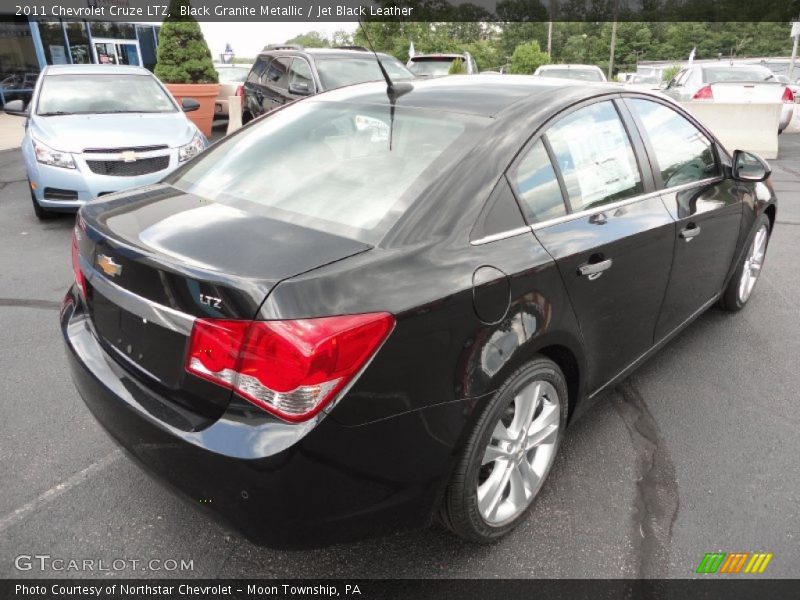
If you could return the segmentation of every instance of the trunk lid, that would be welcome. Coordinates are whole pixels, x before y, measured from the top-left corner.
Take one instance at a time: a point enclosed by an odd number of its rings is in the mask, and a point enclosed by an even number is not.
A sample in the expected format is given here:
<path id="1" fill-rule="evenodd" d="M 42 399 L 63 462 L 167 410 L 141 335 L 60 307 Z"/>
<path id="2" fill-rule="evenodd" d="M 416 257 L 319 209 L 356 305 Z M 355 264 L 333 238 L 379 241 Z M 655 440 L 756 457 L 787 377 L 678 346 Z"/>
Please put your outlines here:
<path id="1" fill-rule="evenodd" d="M 781 103 L 784 90 L 786 86 L 780 83 L 774 82 L 718 82 L 710 84 L 713 94 L 714 100 L 718 102 L 747 103 Z"/>
<path id="2" fill-rule="evenodd" d="M 270 290 L 282 280 L 368 250 L 368 244 L 261 216 L 203 199 L 162 184 L 87 204 L 79 215 L 79 257 L 88 282 L 86 303 L 98 338 L 111 355 L 142 380 L 170 399 L 211 418 L 219 416 L 230 399 L 230 392 L 186 373 L 183 367 L 194 318 L 253 319 Z"/>

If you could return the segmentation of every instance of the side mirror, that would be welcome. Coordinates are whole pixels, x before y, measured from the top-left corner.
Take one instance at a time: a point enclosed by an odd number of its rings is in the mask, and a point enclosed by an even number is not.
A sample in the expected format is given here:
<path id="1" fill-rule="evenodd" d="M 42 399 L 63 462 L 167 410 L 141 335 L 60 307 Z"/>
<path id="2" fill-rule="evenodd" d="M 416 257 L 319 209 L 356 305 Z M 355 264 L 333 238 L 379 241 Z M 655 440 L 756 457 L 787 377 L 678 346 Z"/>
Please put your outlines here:
<path id="1" fill-rule="evenodd" d="M 733 154 L 732 163 L 732 179 L 745 182 L 758 182 L 766 180 L 771 175 L 771 169 L 765 160 L 754 154 L 740 150 L 736 150 Z"/>
<path id="2" fill-rule="evenodd" d="M 181 105 L 183 112 L 192 112 L 197 110 L 200 108 L 200 104 L 195 98 L 184 97 L 181 101 Z"/>
<path id="3" fill-rule="evenodd" d="M 4 106 L 4 110 L 8 115 L 27 117 L 29 113 L 22 100 L 13 100 L 8 102 Z"/>
<path id="4" fill-rule="evenodd" d="M 289 93 L 296 95 L 303 96 L 307 96 L 312 94 L 311 90 L 308 83 L 302 82 L 296 82 L 294 83 L 290 83 L 288 89 Z"/>

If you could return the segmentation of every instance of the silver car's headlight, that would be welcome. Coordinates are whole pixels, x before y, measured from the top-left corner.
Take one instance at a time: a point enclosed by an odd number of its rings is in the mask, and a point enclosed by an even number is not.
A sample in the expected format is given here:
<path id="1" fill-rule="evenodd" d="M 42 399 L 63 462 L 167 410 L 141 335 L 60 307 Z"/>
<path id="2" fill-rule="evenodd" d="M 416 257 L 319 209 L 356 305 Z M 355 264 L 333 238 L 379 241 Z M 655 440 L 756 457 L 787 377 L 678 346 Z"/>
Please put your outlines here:
<path id="1" fill-rule="evenodd" d="M 205 149 L 206 145 L 206 140 L 198 130 L 189 143 L 180 147 L 178 157 L 179 162 L 183 162 L 195 156 Z"/>
<path id="2" fill-rule="evenodd" d="M 37 161 L 40 163 L 63 168 L 75 169 L 76 167 L 73 157 L 70 153 L 54 150 L 40 141 L 32 139 L 34 149 Z"/>

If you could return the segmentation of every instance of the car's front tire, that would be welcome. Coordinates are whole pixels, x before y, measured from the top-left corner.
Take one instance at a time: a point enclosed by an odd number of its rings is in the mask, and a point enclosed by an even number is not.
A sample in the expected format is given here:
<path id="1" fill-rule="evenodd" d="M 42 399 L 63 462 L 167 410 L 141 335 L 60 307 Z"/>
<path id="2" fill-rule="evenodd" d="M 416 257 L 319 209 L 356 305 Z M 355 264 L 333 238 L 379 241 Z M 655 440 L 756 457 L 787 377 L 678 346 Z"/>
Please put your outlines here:
<path id="1" fill-rule="evenodd" d="M 54 212 L 48 210 L 43 208 L 38 202 L 31 186 L 30 181 L 28 181 L 28 186 L 35 215 L 40 220 L 46 220 L 51 219 L 56 216 Z"/>
<path id="2" fill-rule="evenodd" d="M 564 375 L 556 363 L 540 355 L 514 372 L 495 394 L 484 410 L 469 437 L 456 464 L 445 493 L 439 515 L 443 524 L 460 537 L 473 542 L 485 543 L 495 541 L 510 531 L 525 517 L 547 476 L 553 463 L 565 429 L 568 409 L 568 393 Z"/>
<path id="3" fill-rule="evenodd" d="M 763 266 L 770 236 L 770 221 L 766 215 L 760 214 L 753 228 L 754 233 L 748 241 L 747 249 L 742 257 L 738 266 L 721 297 L 719 303 L 720 308 L 729 311 L 737 311 L 742 309 L 750 298 L 754 289 Z"/>

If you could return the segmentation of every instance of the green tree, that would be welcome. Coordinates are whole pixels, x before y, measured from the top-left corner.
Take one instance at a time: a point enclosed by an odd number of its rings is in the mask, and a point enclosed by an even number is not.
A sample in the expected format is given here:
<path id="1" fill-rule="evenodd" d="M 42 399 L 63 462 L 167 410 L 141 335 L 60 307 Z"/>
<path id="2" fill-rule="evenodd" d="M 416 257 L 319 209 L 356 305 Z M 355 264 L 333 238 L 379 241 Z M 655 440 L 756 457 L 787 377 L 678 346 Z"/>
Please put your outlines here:
<path id="1" fill-rule="evenodd" d="M 297 44 L 305 48 L 325 48 L 330 47 L 330 42 L 324 35 L 316 31 L 312 31 L 298 35 L 290 39 L 286 40 L 285 44 Z"/>
<path id="2" fill-rule="evenodd" d="M 218 83 L 218 75 L 213 64 L 212 56 L 198 23 L 193 17 L 186 16 L 180 17 L 181 6 L 189 6 L 189 0 L 172 0 L 169 9 L 171 16 L 165 20 L 160 30 L 157 51 L 157 61 L 154 71 L 156 76 L 166 83 L 186 83 L 195 84 Z"/>
<path id="3" fill-rule="evenodd" d="M 521 44 L 516 47 L 512 55 L 511 61 L 510 72 L 516 74 L 531 74 L 540 66 L 549 62 L 548 56 L 546 52 L 542 51 L 537 40 L 532 42 Z"/>

